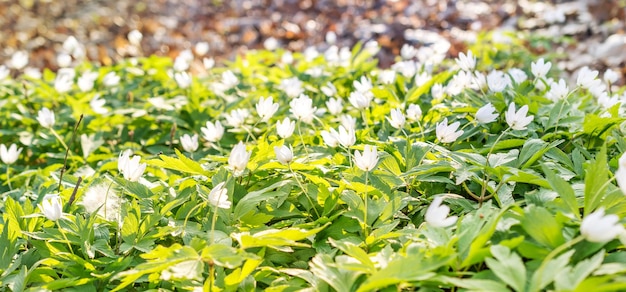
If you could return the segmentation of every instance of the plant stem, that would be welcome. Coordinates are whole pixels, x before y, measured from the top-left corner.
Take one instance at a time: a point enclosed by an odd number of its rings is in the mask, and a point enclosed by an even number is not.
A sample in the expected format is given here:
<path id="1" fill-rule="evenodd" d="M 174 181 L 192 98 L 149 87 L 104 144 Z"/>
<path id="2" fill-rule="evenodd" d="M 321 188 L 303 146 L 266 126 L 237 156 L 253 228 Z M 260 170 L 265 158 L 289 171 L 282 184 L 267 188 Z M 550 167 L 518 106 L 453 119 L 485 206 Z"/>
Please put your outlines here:
<path id="1" fill-rule="evenodd" d="M 10 179 L 10 168 L 8 164 L 6 165 L 6 169 L 7 183 L 10 190 L 11 192 L 12 190 Z"/>
<path id="2" fill-rule="evenodd" d="M 584 240 L 584 237 L 585 236 L 581 235 L 571 240 L 564 243 L 553 250 L 545 257 L 540 266 L 535 272 L 535 274 L 539 275 L 541 281 L 541 276 L 543 272 L 543 271 L 548 263 L 550 261 L 559 254 L 566 249 Z"/>
<path id="3" fill-rule="evenodd" d="M 365 184 L 364 203 L 364 231 L 366 241 L 369 235 L 368 214 L 368 179 L 369 171 L 366 171 L 365 178 Z"/>
<path id="4" fill-rule="evenodd" d="M 299 118 L 297 122 L 298 133 L 300 137 L 301 142 L 306 154 L 306 160 L 304 161 L 308 161 L 309 157 L 309 153 L 305 143 L 303 137 L 301 130 L 301 121 Z"/>
<path id="5" fill-rule="evenodd" d="M 218 202 L 217 200 L 216 203 L 214 206 L 213 214 L 211 224 L 211 238 L 210 243 L 211 245 L 215 243 L 215 228 L 217 217 L 217 213 L 219 209 L 217 204 Z"/>
<path id="6" fill-rule="evenodd" d="M 69 149 L 65 142 L 62 139 L 58 133 L 51 127 L 50 129 L 52 133 L 56 138 L 62 145 L 66 150 Z"/>
<path id="7" fill-rule="evenodd" d="M 509 125 L 499 136 L 498 136 L 496 140 L 492 145 L 486 157 L 485 168 L 483 171 L 483 179 L 481 193 L 478 202 L 479 202 L 479 206 L 482 206 L 482 203 L 486 200 L 485 196 L 487 184 L 487 172 L 486 168 L 489 167 L 489 159 L 496 145 L 500 140 L 511 128 Z"/>
<path id="8" fill-rule="evenodd" d="M 55 221 L 55 222 L 60 232 L 65 240 L 70 252 L 73 254 L 75 254 L 74 253 L 69 240 L 65 234 L 59 222 L 59 220 Z"/>
<path id="9" fill-rule="evenodd" d="M 320 219 L 320 215 L 315 207 L 315 205 L 311 198 L 306 190 L 303 185 L 298 178 L 297 174 L 294 171 L 291 166 L 291 162 L 290 164 L 289 162 L 288 167 L 294 178 L 305 195 L 311 205 L 311 207 L 314 211 L 318 219 L 319 217 Z"/>

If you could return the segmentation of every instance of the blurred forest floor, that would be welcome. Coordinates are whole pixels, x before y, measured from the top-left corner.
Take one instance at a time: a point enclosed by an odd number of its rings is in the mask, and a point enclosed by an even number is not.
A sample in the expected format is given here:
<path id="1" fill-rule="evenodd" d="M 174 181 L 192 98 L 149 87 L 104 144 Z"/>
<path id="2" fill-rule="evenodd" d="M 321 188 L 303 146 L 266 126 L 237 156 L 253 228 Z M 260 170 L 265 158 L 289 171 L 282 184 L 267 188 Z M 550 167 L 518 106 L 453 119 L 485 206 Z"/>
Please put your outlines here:
<path id="1" fill-rule="evenodd" d="M 445 39 L 451 44 L 449 52 L 450 58 L 465 50 L 464 43 L 473 40 L 480 31 L 501 31 L 522 30 L 553 38 L 570 38 L 570 43 L 558 48 L 542 48 L 568 54 L 568 60 L 558 64 L 562 69 L 571 71 L 586 65 L 601 69 L 609 67 L 624 71 L 626 60 L 626 0 L 607 1 L 603 0 L 554 1 L 514 0 L 490 1 L 456 0 L 441 1 L 437 0 L 274 0 L 93 0 L 0 0 L 0 64 L 6 63 L 15 51 L 25 50 L 30 54 L 29 67 L 58 69 L 56 57 L 64 41 L 70 36 L 74 36 L 85 46 L 87 58 L 104 64 L 111 64 L 124 57 L 149 54 L 177 56 L 181 50 L 192 49 L 197 42 L 207 42 L 210 48 L 205 57 L 212 57 L 218 62 L 232 58 L 246 50 L 263 48 L 265 40 L 272 38 L 281 47 L 294 51 L 313 46 L 323 49 L 328 46 L 325 42 L 327 31 L 335 32 L 337 46 L 351 46 L 359 41 L 376 40 L 382 47 L 379 57 L 381 66 L 390 67 L 404 42 L 419 46 Z M 134 28 L 143 34 L 140 49 L 129 46 L 127 35 Z"/>

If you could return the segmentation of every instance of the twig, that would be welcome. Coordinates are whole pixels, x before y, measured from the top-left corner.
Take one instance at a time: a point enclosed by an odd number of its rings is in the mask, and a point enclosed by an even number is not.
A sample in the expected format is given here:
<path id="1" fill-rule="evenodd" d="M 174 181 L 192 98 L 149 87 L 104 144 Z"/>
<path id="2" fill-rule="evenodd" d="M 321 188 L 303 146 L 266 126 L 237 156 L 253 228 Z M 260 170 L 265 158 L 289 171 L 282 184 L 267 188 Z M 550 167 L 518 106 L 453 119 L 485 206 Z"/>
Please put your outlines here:
<path id="1" fill-rule="evenodd" d="M 66 147 L 66 149 L 63 166 L 60 172 L 58 191 L 59 192 L 61 191 L 62 181 L 63 176 L 65 172 L 67 165 L 67 160 L 70 149 L 69 147 Z M 79 119 L 75 125 L 70 141 L 72 142 L 72 147 L 73 145 L 74 139 L 77 129 L 81 122 L 83 118 L 83 114 L 81 114 L 79 118 Z"/>
<path id="2" fill-rule="evenodd" d="M 79 175 L 78 180 L 70 197 L 65 207 L 65 211 L 68 212 L 72 204 L 75 200 L 78 189 L 82 181 L 82 177 L 80 176 Z"/>

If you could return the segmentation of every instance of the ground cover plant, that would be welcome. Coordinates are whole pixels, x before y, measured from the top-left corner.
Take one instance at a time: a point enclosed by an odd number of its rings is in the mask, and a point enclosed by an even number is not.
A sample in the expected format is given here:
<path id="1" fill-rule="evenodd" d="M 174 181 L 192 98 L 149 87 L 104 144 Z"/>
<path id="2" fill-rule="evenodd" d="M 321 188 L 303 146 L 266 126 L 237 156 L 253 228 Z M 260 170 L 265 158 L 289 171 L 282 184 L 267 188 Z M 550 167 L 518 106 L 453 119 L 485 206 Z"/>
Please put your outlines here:
<path id="1" fill-rule="evenodd" d="M 185 52 L 175 60 L 156 57 L 129 59 L 113 66 L 100 67 L 87 63 L 37 76 L 0 68 L 0 157 L 2 161 L 0 260 L 1 290 L 130 291 L 158 290 L 231 291 L 401 291 L 509 291 L 612 291 L 626 289 L 626 234 L 622 219 L 626 213 L 626 167 L 622 89 L 612 86 L 620 76 L 611 70 L 600 73 L 583 67 L 574 84 L 564 81 L 549 60 L 533 55 L 524 47 L 525 37 L 507 36 L 508 42 L 498 43 L 485 36 L 455 60 L 444 58 L 448 47 L 439 43 L 417 48 L 407 44 L 391 69 L 379 69 L 374 56 L 379 46 L 372 42 L 349 48 L 308 49 L 304 52 L 253 51 L 219 68 L 206 59 L 207 74 L 192 77 L 187 71 L 193 55 Z"/>

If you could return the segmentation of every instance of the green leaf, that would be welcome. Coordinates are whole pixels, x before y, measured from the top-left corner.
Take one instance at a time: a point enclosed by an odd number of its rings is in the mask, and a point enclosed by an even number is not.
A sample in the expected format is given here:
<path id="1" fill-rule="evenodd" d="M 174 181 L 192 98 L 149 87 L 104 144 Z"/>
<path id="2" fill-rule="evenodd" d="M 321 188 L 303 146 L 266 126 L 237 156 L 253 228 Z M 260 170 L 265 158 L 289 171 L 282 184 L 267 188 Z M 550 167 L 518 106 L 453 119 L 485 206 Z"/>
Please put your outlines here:
<path id="1" fill-rule="evenodd" d="M 539 243 L 547 247 L 556 248 L 565 242 L 565 239 L 562 234 L 563 227 L 561 223 L 556 220 L 554 214 L 550 213 L 547 209 L 539 206 L 531 205 L 526 208 L 523 216 L 520 221 L 522 228 L 535 240 Z"/>
<path id="2" fill-rule="evenodd" d="M 580 215 L 579 206 L 576 197 L 575 192 L 571 185 L 559 176 L 557 175 L 545 165 L 542 166 L 543 171 L 547 179 L 553 190 L 557 192 L 562 200 L 564 201 L 566 206 L 569 207 L 569 211 L 573 214 L 580 219 Z"/>
<path id="3" fill-rule="evenodd" d="M 306 247 L 309 245 L 297 242 L 310 236 L 314 235 L 328 226 L 331 223 L 327 223 L 326 225 L 316 228 L 308 230 L 299 228 L 269 229 L 253 234 L 246 232 L 236 233 L 232 235 L 239 243 L 243 249 L 255 247 L 271 247 L 280 250 L 287 251 L 291 251 L 290 246 L 295 246 Z"/>
<path id="4" fill-rule="evenodd" d="M 568 269 L 566 269 L 572 255 L 574 254 L 575 250 L 571 250 L 556 258 L 549 261 L 541 271 L 538 270 L 534 272 L 532 277 L 530 283 L 529 291 L 541 291 L 548 285 L 556 279 L 557 274 Z"/>
<path id="5" fill-rule="evenodd" d="M 373 291 L 390 285 L 408 282 L 423 281 L 431 278 L 436 275 L 433 271 L 444 265 L 453 259 L 453 255 L 442 256 L 440 255 L 426 256 L 424 253 L 418 252 L 404 256 L 399 256 L 390 261 L 386 267 L 373 274 L 359 287 L 358 292 Z"/>
<path id="6" fill-rule="evenodd" d="M 276 197 L 283 197 L 288 196 L 291 188 L 292 181 L 288 180 L 284 180 L 278 182 L 259 190 L 251 192 L 245 195 L 238 203 L 234 209 L 234 215 L 237 220 L 241 218 L 250 211 L 253 210 L 258 203 Z M 275 190 L 277 191 L 270 191 Z"/>
<path id="7" fill-rule="evenodd" d="M 521 258 L 517 253 L 513 252 L 506 247 L 501 245 L 495 245 L 491 247 L 491 252 L 495 259 L 486 257 L 485 262 L 487 265 L 495 275 L 509 285 L 516 291 L 524 291 L 526 284 L 526 270 L 523 262 Z"/>
<path id="8" fill-rule="evenodd" d="M 585 216 L 596 210 L 602 200 L 604 194 L 603 192 L 606 187 L 606 183 L 609 179 L 609 174 L 607 162 L 606 146 L 604 144 L 596 156 L 596 159 L 586 165 L 585 170 L 586 174 L 585 179 L 584 206 L 584 214 Z"/>
<path id="9" fill-rule="evenodd" d="M 198 163 L 188 158 L 183 154 L 176 149 L 175 150 L 177 158 L 173 158 L 165 155 L 158 155 L 161 160 L 153 159 L 147 161 L 147 164 L 159 167 L 165 168 L 195 175 L 199 175 L 210 176 L 206 170 Z"/>

